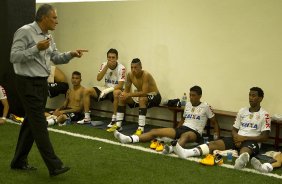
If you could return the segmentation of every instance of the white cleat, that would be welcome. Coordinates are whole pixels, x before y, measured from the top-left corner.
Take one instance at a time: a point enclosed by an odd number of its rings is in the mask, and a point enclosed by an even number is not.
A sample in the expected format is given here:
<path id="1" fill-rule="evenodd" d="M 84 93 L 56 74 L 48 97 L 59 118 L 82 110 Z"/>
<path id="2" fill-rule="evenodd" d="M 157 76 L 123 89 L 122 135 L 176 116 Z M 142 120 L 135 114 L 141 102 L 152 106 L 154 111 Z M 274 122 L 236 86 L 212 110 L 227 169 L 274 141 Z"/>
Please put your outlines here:
<path id="1" fill-rule="evenodd" d="M 244 168 L 247 164 L 249 162 L 250 156 L 247 152 L 244 153 L 239 156 L 240 157 L 236 159 L 235 162 L 234 168 L 240 170 Z"/>
<path id="2" fill-rule="evenodd" d="M 91 119 L 87 119 L 85 118 L 79 121 L 77 121 L 77 124 L 90 124 L 91 123 Z"/>

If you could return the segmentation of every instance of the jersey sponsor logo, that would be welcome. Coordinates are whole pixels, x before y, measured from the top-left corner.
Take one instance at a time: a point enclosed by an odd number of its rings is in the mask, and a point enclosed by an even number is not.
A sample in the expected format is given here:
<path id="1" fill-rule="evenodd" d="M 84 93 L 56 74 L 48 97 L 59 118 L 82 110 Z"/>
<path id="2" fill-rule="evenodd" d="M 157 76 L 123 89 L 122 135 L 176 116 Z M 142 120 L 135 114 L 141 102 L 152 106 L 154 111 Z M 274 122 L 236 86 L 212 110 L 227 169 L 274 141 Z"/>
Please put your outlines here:
<path id="1" fill-rule="evenodd" d="M 184 116 L 186 117 L 185 118 L 189 119 L 193 119 L 200 120 L 200 116 L 198 115 L 192 114 L 188 114 Z"/>
<path id="2" fill-rule="evenodd" d="M 271 120 L 269 114 L 265 114 L 265 116 L 266 128 L 270 128 L 271 124 Z"/>
<path id="3" fill-rule="evenodd" d="M 105 79 L 105 83 L 116 84 L 118 84 L 118 81 L 107 79 Z"/>
<path id="4" fill-rule="evenodd" d="M 242 127 L 246 127 L 244 128 L 249 127 L 255 129 L 259 128 L 258 127 L 258 125 L 254 123 L 242 123 Z"/>

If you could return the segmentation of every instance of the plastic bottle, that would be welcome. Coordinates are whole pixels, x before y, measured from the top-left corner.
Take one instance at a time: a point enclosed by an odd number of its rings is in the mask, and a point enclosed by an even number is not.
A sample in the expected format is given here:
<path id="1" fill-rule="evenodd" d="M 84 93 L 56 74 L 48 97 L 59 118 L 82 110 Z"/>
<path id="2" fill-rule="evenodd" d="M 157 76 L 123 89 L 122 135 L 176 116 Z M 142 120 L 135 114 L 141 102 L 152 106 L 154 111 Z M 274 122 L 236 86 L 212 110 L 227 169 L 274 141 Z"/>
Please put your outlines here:
<path id="1" fill-rule="evenodd" d="M 181 106 L 185 106 L 187 101 L 187 96 L 185 92 L 181 100 Z"/>
<path id="2" fill-rule="evenodd" d="M 227 162 L 232 162 L 233 161 L 232 154 L 232 150 L 228 150 L 227 153 Z"/>

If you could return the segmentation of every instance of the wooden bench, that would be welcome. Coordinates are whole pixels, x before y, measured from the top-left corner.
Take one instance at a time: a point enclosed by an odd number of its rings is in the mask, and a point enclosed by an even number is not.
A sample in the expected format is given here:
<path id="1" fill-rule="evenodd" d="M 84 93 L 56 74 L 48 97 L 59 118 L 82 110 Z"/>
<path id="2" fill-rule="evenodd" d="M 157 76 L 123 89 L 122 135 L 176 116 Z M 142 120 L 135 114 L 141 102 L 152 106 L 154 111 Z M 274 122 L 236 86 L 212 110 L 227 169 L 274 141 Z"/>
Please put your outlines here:
<path id="1" fill-rule="evenodd" d="M 276 132 L 275 130 L 275 136 L 273 137 L 269 137 L 273 139 L 274 139 L 274 145 L 276 150 L 280 149 L 279 148 L 280 143 L 282 140 L 282 138 L 280 138 L 280 130 L 282 123 L 282 121 L 280 121 L 272 120 L 271 122 L 272 126 L 275 125 Z"/>
<path id="2" fill-rule="evenodd" d="M 175 128 L 179 125 L 178 116 L 179 112 L 182 118 L 184 111 L 184 107 L 170 107 L 163 105 L 161 105 L 159 106 L 153 108 L 158 108 L 167 109 L 172 112 L 172 119 L 170 120 L 161 118 L 147 117 L 146 116 L 147 119 L 161 121 L 173 123 L 173 127 Z M 282 138 L 280 138 L 280 130 L 282 123 L 282 121 L 278 121 L 272 120 L 271 124 L 276 128 L 275 134 L 276 135 L 268 137 L 271 139 L 274 139 L 274 145 L 275 149 L 279 150 L 279 145 L 282 140 Z M 213 111 L 217 117 L 218 116 L 234 118 L 234 122 L 237 114 L 237 112 L 227 111 L 223 110 L 213 109 Z M 113 113 L 113 111 L 109 110 L 103 110 L 95 108 L 91 108 L 91 110 L 108 113 Z M 209 137 L 210 134 L 210 130 L 213 128 L 210 125 L 209 121 L 206 126 L 206 133 Z M 138 115 L 136 114 L 131 114 L 125 113 L 125 116 L 138 117 Z M 224 131 L 228 131 L 230 132 L 232 130 L 220 128 L 220 130 Z"/>

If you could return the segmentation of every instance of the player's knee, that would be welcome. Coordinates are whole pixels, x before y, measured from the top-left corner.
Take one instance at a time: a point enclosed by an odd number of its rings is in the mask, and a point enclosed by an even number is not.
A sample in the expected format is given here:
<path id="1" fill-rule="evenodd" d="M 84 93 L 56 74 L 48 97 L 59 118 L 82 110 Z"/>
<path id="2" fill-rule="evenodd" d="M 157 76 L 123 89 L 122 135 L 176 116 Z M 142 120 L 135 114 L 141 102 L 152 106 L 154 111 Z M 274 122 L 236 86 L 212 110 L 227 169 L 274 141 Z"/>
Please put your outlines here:
<path id="1" fill-rule="evenodd" d="M 249 148 L 247 147 L 242 147 L 240 150 L 240 155 L 243 153 L 247 152 L 250 156 L 251 155 L 253 151 Z"/>
<path id="2" fill-rule="evenodd" d="M 113 93 L 114 97 L 117 98 L 120 96 L 121 92 L 121 90 L 114 90 Z"/>
<path id="3" fill-rule="evenodd" d="M 63 123 L 65 120 L 66 122 L 67 116 L 64 114 L 60 115 L 57 119 L 58 123 Z"/>

